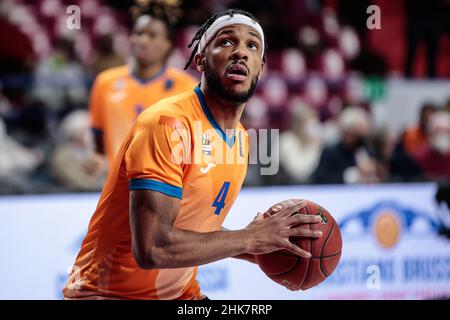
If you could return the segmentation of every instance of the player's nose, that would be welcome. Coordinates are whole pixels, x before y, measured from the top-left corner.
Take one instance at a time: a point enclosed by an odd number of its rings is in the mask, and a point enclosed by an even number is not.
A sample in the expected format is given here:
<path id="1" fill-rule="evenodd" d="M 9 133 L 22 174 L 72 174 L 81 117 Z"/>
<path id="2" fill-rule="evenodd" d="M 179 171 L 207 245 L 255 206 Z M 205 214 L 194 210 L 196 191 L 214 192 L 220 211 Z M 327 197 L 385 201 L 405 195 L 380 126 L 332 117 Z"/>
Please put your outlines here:
<path id="1" fill-rule="evenodd" d="M 241 60 L 248 61 L 248 54 L 246 46 L 242 44 L 239 44 L 239 45 L 235 47 L 232 53 L 230 58 L 233 60 Z"/>

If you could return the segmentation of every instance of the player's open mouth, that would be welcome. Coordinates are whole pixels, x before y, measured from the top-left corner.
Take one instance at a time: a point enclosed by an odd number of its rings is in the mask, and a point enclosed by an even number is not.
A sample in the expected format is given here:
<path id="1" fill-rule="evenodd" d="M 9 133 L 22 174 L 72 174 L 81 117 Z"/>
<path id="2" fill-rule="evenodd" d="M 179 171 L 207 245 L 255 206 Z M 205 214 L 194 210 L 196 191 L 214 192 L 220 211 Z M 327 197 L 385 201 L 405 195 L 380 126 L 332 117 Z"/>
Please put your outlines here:
<path id="1" fill-rule="evenodd" d="M 226 72 L 226 76 L 232 80 L 237 81 L 243 81 L 247 78 L 248 72 L 248 70 L 244 65 L 235 63 L 236 64 L 233 64 L 229 67 L 228 68 Z"/>

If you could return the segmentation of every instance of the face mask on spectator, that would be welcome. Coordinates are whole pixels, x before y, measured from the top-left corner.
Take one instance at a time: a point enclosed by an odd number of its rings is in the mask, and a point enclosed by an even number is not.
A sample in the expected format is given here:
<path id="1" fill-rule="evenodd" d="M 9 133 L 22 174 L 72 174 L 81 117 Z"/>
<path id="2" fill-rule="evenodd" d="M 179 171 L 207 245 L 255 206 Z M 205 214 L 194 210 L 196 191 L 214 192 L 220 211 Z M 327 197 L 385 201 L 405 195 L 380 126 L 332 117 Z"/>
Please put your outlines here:
<path id="1" fill-rule="evenodd" d="M 438 151 L 439 153 L 444 154 L 448 153 L 450 150 L 450 135 L 446 134 L 437 134 L 432 138 L 431 143 L 434 149 Z"/>
<path id="2" fill-rule="evenodd" d="M 360 137 L 357 137 L 355 142 L 354 146 L 353 146 L 355 150 L 360 148 L 367 147 L 368 141 L 367 142 L 367 137 L 363 136 L 358 136 Z"/>

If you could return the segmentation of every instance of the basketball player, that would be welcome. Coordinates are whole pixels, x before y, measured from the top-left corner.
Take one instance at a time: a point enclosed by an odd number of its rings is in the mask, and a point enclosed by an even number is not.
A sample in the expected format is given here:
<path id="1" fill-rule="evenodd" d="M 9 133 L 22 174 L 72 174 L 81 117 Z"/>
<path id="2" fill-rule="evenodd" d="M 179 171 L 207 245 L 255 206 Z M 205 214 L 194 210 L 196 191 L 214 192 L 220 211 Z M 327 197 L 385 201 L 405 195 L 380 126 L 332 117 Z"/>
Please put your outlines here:
<path id="1" fill-rule="evenodd" d="M 172 50 L 175 36 L 174 25 L 178 8 L 163 1 L 138 1 L 132 11 L 135 22 L 131 37 L 132 57 L 131 64 L 106 70 L 98 75 L 93 86 L 90 104 L 91 122 L 95 137 L 97 153 L 105 154 L 110 166 L 122 142 L 135 119 L 143 110 L 162 99 L 194 88 L 198 82 L 192 77 L 183 71 L 167 66 L 167 61 Z"/>
<path id="2" fill-rule="evenodd" d="M 221 226 L 240 190 L 247 170 L 248 145 L 240 119 L 245 103 L 251 96 L 263 70 L 266 50 L 263 31 L 252 14 L 239 10 L 228 10 L 213 15 L 198 31 L 191 44 L 197 42 L 187 66 L 193 61 L 202 75 L 201 84 L 193 90 L 162 100 L 141 114 L 122 145 L 113 165 L 98 205 L 64 291 L 65 299 L 204 299 L 196 278 L 197 266 L 230 257 L 254 261 L 254 255 L 285 249 L 308 259 L 311 255 L 289 241 L 289 236 L 320 237 L 321 233 L 298 225 L 320 222 L 319 216 L 294 214 L 303 206 L 303 202 L 291 203 L 275 215 L 263 219 L 260 214 L 244 229 L 233 231 L 224 230 Z M 217 155 L 220 150 L 236 156 L 222 162 Z"/>

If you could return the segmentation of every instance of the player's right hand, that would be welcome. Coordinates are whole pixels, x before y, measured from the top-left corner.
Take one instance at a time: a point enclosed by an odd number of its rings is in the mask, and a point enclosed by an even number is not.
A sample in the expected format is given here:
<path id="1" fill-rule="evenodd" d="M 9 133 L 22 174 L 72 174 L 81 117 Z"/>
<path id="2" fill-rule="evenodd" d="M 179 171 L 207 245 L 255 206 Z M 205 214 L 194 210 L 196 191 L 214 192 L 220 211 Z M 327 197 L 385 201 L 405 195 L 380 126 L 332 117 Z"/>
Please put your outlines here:
<path id="1" fill-rule="evenodd" d="M 289 237 L 301 237 L 318 238 L 323 234 L 319 231 L 310 230 L 301 225 L 305 224 L 318 223 L 321 221 L 321 216 L 300 214 L 299 210 L 305 206 L 305 203 L 299 200 L 288 200 L 279 203 L 273 206 L 263 214 L 258 214 L 254 220 L 245 228 L 247 245 L 247 253 L 254 254 L 262 254 L 284 249 L 305 258 L 310 258 L 311 254 L 289 241 Z"/>

